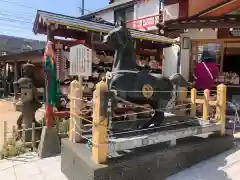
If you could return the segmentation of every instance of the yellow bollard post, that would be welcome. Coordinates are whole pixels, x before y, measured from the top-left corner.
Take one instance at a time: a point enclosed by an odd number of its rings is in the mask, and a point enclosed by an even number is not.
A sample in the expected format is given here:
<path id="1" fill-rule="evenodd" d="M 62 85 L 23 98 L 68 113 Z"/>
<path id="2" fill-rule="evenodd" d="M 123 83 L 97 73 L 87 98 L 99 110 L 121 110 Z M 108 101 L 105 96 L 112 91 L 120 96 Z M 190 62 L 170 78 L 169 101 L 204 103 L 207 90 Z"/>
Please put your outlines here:
<path id="1" fill-rule="evenodd" d="M 197 90 L 194 88 L 192 88 L 191 91 L 191 109 L 190 116 L 195 117 L 196 117 L 196 102 Z"/>
<path id="2" fill-rule="evenodd" d="M 94 93 L 94 100 L 93 107 L 94 105 L 93 120 L 92 140 L 93 141 L 92 152 L 92 158 L 93 160 L 96 164 L 105 163 L 107 159 L 108 145 L 107 133 L 108 121 L 104 114 L 101 113 L 104 101 L 104 97 L 103 95 L 108 89 L 107 83 L 103 81 L 101 81 L 96 85 L 96 89 Z"/>
<path id="3" fill-rule="evenodd" d="M 187 89 L 184 87 L 179 87 L 178 91 L 179 91 L 178 97 L 178 101 L 181 103 L 184 103 L 185 99 L 186 101 L 187 95 Z"/>
<path id="4" fill-rule="evenodd" d="M 217 109 L 218 107 L 217 112 L 218 114 L 219 112 L 218 117 L 219 123 L 221 123 L 222 127 L 221 125 L 221 130 L 220 134 L 223 136 L 225 135 L 225 131 L 226 117 L 226 86 L 224 84 L 220 84 L 219 86 L 218 84 L 217 91 L 217 99 L 218 101 L 217 106 L 218 104 Z"/>
<path id="5" fill-rule="evenodd" d="M 81 135 L 82 121 L 79 117 L 81 109 L 83 108 L 83 102 L 82 97 L 83 99 L 83 93 L 81 81 L 80 82 L 76 80 L 75 80 L 71 82 L 70 87 L 70 93 L 69 97 L 70 101 L 70 115 L 69 134 L 69 139 L 73 142 L 80 142 L 82 139 Z"/>
<path id="6" fill-rule="evenodd" d="M 204 97 L 203 110 L 203 114 L 202 119 L 204 120 L 208 120 L 209 118 L 209 110 L 210 106 L 209 105 L 210 96 L 210 92 L 207 88 L 205 91 L 204 89 Z"/>
<path id="7" fill-rule="evenodd" d="M 215 121 L 219 123 L 220 123 L 220 113 L 221 109 L 219 103 L 220 105 L 219 101 L 220 103 L 220 96 L 221 92 L 219 87 L 217 87 L 216 101 L 216 103 L 217 101 L 216 106 Z"/>

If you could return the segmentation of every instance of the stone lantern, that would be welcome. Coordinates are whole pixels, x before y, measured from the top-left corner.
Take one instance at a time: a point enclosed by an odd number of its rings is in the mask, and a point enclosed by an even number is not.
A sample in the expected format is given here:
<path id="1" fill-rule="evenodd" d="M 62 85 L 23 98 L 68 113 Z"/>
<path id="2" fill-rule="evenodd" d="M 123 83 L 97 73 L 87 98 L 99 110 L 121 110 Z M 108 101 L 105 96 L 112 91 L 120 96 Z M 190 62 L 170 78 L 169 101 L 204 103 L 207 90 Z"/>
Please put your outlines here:
<path id="1" fill-rule="evenodd" d="M 41 104 L 38 99 L 38 93 L 33 81 L 34 76 L 34 72 L 35 66 L 29 62 L 27 62 L 23 67 L 23 77 L 21 77 L 18 81 L 14 82 L 14 86 L 17 86 L 20 90 L 20 101 L 16 103 L 16 109 L 22 112 L 21 117 L 18 121 L 18 126 L 22 126 L 22 125 L 27 129 L 32 128 L 32 123 L 34 122 L 35 124 L 35 114 L 37 110 L 41 107 Z M 26 131 L 25 141 L 31 141 L 31 136 L 32 132 L 30 130 Z M 20 128 L 22 127 L 17 127 Z"/>

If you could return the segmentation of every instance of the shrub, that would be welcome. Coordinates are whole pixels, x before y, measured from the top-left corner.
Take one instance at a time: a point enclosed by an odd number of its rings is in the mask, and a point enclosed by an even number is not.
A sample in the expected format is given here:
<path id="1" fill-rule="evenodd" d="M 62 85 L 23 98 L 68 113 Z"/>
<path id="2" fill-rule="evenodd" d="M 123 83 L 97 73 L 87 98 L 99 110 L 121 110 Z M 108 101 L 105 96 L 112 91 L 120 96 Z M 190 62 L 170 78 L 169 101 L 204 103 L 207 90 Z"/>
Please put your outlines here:
<path id="1" fill-rule="evenodd" d="M 21 154 L 23 154 L 27 152 L 28 152 L 30 151 L 26 148 L 20 143 L 15 142 L 13 139 L 10 139 L 0 152 L 0 159 L 1 159 L 17 156 Z"/>

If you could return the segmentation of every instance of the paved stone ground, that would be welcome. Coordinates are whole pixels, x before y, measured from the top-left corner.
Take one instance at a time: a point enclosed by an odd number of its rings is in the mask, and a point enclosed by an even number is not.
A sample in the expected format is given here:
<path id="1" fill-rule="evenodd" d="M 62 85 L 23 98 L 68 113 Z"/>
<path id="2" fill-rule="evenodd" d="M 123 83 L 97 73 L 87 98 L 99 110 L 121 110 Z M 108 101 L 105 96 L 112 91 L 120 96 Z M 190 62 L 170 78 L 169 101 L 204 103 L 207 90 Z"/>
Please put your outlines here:
<path id="1" fill-rule="evenodd" d="M 57 180 L 68 180 L 62 173 L 60 169 L 60 156 L 43 159 L 39 159 L 36 153 L 28 153 L 23 155 L 5 160 L 0 160 L 0 179 L 3 180 Z M 198 164 L 166 179 L 169 180 L 240 180 L 240 147 L 236 145 L 236 148 L 232 149 L 213 158 Z"/>
<path id="2" fill-rule="evenodd" d="M 240 178 L 240 149 L 239 144 L 237 147 L 221 154 L 215 157 L 208 160 L 204 161 L 181 172 L 168 178 L 167 180 L 239 180 Z"/>
<path id="3" fill-rule="evenodd" d="M 32 179 L 37 180 L 68 180 L 62 173 L 60 167 L 60 156 L 44 159 L 39 159 L 36 153 L 28 153 L 23 155 L 5 160 L 0 160 L 0 180 L 28 180 Z M 238 144 L 235 148 L 213 158 L 206 161 L 200 163 L 166 179 L 169 180 L 240 180 L 240 147 Z M 14 111 L 13 104 L 10 102 L 0 100 L 0 148 L 2 143 L 3 121 L 7 119 L 9 132 L 13 124 L 15 126 L 17 118 L 20 113 Z M 237 133 L 235 137 L 240 138 L 240 133 Z M 41 117 L 41 112 L 37 116 Z"/>
<path id="4" fill-rule="evenodd" d="M 23 155 L 5 160 L 1 160 L 0 163 L 0 179 L 3 180 L 56 180 L 67 180 L 67 178 L 61 173 L 60 164 L 60 157 L 54 157 L 41 160 L 38 158 L 36 153 L 28 153 Z"/>

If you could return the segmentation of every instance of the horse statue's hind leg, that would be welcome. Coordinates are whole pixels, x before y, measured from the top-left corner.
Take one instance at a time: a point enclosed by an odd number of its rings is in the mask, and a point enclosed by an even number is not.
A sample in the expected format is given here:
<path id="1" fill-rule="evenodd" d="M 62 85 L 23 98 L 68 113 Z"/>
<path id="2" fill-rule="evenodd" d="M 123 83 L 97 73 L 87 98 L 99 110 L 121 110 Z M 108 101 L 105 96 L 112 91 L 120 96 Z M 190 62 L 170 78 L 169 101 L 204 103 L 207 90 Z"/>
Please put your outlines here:
<path id="1" fill-rule="evenodd" d="M 160 109 L 162 109 L 161 103 L 163 103 L 159 101 L 159 102 L 154 105 L 152 105 L 152 107 L 154 110 L 154 114 L 150 120 L 141 127 L 143 129 L 145 129 L 151 126 L 151 125 L 155 126 L 159 126 L 163 123 L 164 119 L 164 111 Z"/>
<path id="2" fill-rule="evenodd" d="M 181 74 L 173 74 L 169 79 L 163 78 L 160 79 L 156 82 L 160 83 L 158 85 L 157 91 L 158 89 L 156 101 L 152 102 L 151 105 L 155 112 L 152 118 L 146 123 L 141 127 L 143 128 L 147 128 L 152 125 L 157 126 L 161 126 L 159 125 L 163 124 L 164 118 L 165 120 L 164 112 L 171 112 L 171 109 L 174 107 L 168 107 L 169 103 L 173 103 L 171 101 L 175 99 L 176 99 L 176 89 L 181 86 L 182 87 L 191 87 L 191 84 L 186 81 Z M 168 92 L 171 91 L 171 93 Z"/>

